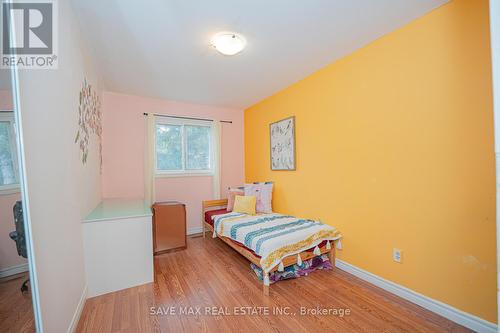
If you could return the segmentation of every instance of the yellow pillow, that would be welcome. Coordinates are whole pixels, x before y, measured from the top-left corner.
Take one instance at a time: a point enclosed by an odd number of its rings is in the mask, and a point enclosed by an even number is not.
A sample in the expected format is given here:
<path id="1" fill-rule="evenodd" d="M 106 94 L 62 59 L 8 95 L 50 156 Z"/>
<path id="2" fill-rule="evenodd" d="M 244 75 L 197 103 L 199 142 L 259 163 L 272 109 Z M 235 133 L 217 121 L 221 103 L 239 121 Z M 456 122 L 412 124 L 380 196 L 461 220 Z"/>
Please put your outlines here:
<path id="1" fill-rule="evenodd" d="M 256 213 L 256 197 L 254 196 L 244 196 L 236 195 L 233 210 L 233 212 L 244 213 L 244 214 L 255 215 Z"/>

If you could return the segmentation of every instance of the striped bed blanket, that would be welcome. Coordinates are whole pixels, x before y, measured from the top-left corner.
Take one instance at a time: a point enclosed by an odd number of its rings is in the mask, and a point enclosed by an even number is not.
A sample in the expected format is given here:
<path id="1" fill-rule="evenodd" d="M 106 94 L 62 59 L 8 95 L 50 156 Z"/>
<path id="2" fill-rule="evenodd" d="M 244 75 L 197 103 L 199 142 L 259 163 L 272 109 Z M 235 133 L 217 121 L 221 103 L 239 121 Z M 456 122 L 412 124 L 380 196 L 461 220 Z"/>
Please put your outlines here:
<path id="1" fill-rule="evenodd" d="M 261 257 L 260 264 L 264 272 L 270 272 L 274 267 L 279 266 L 279 270 L 283 269 L 282 259 L 292 255 L 298 255 L 297 261 L 300 266 L 301 263 L 300 252 L 313 248 L 315 254 L 319 255 L 320 251 L 318 245 L 324 241 L 327 241 L 327 249 L 333 245 L 329 243 L 341 238 L 340 233 L 334 228 L 320 222 L 307 219 L 302 219 L 286 215 L 274 213 L 268 214 L 250 215 L 239 213 L 232 212 L 213 216 L 214 226 L 214 232 L 213 237 L 222 236 L 226 237 L 243 244 Z"/>

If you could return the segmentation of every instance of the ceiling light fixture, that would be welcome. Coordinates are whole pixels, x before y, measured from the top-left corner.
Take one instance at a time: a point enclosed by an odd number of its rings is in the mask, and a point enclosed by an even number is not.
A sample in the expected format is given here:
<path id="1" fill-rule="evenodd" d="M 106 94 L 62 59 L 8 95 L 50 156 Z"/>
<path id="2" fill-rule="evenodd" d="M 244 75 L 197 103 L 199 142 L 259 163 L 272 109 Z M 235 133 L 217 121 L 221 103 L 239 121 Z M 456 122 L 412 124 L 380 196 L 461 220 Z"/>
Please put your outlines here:
<path id="1" fill-rule="evenodd" d="M 246 41 L 244 37 L 236 33 L 230 32 L 219 32 L 212 37 L 211 41 L 211 45 L 219 52 L 225 55 L 231 56 L 240 53 L 244 49 L 246 45 Z"/>

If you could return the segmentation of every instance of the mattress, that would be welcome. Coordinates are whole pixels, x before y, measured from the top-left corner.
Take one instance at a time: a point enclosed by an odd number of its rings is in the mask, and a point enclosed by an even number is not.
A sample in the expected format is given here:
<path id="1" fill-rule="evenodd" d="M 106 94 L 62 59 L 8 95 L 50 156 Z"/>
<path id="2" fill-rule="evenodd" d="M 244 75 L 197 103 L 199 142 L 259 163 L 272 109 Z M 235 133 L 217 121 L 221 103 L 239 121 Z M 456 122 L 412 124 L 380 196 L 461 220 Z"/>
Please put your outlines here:
<path id="1" fill-rule="evenodd" d="M 205 219 L 206 220 L 204 221 L 213 227 L 214 222 L 212 218 L 213 216 L 218 215 L 229 213 L 225 208 L 221 209 L 208 211 L 206 211 L 204 215 Z M 252 254 L 259 258 L 261 257 L 258 255 L 253 251 L 244 245 L 239 242 L 232 240 L 233 242 L 239 246 L 244 248 L 251 252 Z M 320 248 L 321 247 L 325 245 L 327 241 L 324 241 L 319 244 Z M 306 251 L 306 252 L 310 252 L 314 251 L 314 247 L 307 250 Z"/>

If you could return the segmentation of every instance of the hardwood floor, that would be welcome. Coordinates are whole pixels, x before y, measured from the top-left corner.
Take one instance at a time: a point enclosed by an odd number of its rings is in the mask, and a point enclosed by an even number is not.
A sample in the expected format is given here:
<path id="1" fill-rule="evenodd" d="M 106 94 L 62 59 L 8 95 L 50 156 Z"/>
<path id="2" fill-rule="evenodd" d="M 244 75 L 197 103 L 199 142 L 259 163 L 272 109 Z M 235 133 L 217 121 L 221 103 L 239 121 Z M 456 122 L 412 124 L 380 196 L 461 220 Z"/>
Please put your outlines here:
<path id="1" fill-rule="evenodd" d="M 31 297 L 31 293 L 21 293 L 20 288 L 22 284 L 28 277 L 28 273 L 24 273 L 18 275 L 0 280 L 0 332 L 13 332 L 17 333 L 22 332 L 35 332 L 34 319 Z"/>
<path id="2" fill-rule="evenodd" d="M 268 298 L 262 294 L 262 284 L 251 270 L 248 261 L 218 239 L 188 238 L 188 249 L 155 257 L 155 283 L 140 286 L 88 299 L 82 313 L 76 332 L 293 332 L 470 332 L 467 329 L 367 283 L 341 270 L 312 272 L 308 277 L 284 281 L 271 285 L 271 293 Z M 316 313 L 301 315 L 301 307 L 317 312 L 317 307 L 331 313 L 323 315 Z M 349 309 L 350 315 L 339 316 L 338 309 Z M 275 309 L 288 310 L 289 315 L 272 313 Z M 240 315 L 245 309 L 254 312 L 247 315 Z M 337 309 L 337 316 L 332 311 L 327 309 Z M 188 313 L 179 313 L 184 308 Z"/>

